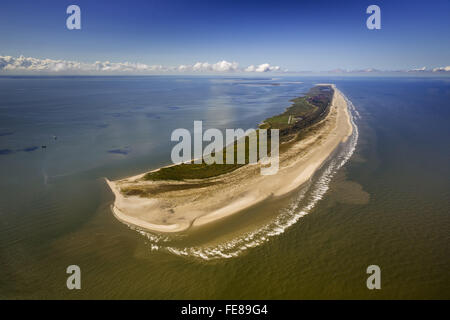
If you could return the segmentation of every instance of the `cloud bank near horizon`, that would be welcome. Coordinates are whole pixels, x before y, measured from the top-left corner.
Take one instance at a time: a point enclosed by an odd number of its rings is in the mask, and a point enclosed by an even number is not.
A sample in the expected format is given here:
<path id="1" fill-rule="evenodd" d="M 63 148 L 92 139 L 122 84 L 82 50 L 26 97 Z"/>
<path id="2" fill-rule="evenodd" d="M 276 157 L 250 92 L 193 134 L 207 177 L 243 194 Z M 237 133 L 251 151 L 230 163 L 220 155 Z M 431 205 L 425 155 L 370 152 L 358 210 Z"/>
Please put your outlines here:
<path id="1" fill-rule="evenodd" d="M 420 68 L 414 68 L 407 70 L 380 70 L 372 68 L 353 70 L 344 69 L 340 68 L 326 71 L 293 71 L 283 70 L 278 66 L 274 66 L 267 63 L 256 65 L 250 65 L 246 67 L 240 67 L 238 62 L 231 62 L 224 60 L 212 64 L 208 62 L 200 62 L 190 65 L 167 66 L 159 65 L 151 65 L 140 63 L 122 62 L 98 61 L 91 63 L 63 60 L 43 59 L 21 56 L 17 57 L 7 56 L 0 56 L 0 74 L 72 74 L 77 75 L 128 74 L 132 75 L 159 74 L 206 73 L 262 73 L 273 72 L 290 74 L 291 73 L 329 73 L 333 74 L 370 73 L 400 72 L 413 73 L 450 73 L 450 66 L 446 66 L 431 68 L 424 67 Z"/>
<path id="2" fill-rule="evenodd" d="M 279 66 L 273 66 L 267 63 L 256 65 L 251 65 L 245 68 L 240 68 L 238 62 L 229 62 L 224 60 L 213 64 L 206 62 L 198 62 L 192 65 L 167 66 L 159 65 L 149 65 L 140 63 L 100 61 L 93 63 L 86 63 L 74 61 L 45 59 L 21 56 L 17 58 L 9 56 L 0 56 L 0 72 L 7 73 L 48 73 L 93 74 L 115 74 L 119 73 L 140 74 L 165 73 L 219 73 L 242 72 L 255 72 L 260 73 L 277 71 L 281 70 Z"/>

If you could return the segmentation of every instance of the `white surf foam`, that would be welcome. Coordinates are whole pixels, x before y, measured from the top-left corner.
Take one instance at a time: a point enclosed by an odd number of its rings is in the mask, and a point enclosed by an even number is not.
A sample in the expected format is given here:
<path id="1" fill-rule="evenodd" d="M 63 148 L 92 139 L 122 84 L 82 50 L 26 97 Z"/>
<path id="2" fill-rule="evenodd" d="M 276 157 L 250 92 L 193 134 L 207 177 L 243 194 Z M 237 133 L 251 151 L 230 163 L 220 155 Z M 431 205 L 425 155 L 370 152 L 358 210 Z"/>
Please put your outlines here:
<path id="1" fill-rule="evenodd" d="M 300 192 L 287 208 L 282 209 L 279 215 L 270 222 L 263 226 L 257 229 L 225 242 L 214 246 L 178 248 L 167 244 L 173 239 L 168 236 L 158 235 L 140 230 L 136 230 L 149 240 L 151 250 L 164 250 L 173 254 L 186 257 L 193 257 L 206 260 L 221 259 L 227 259 L 239 256 L 248 249 L 256 247 L 283 233 L 290 227 L 299 221 L 303 217 L 309 213 L 328 191 L 330 182 L 335 173 L 348 161 L 354 152 L 358 141 L 359 132 L 354 120 L 355 118 L 360 119 L 361 117 L 351 101 L 344 96 L 349 109 L 350 119 L 353 129 L 353 133 L 337 154 L 330 160 L 326 163 L 326 167 L 322 170 L 320 175 L 314 182 L 310 181 Z"/>

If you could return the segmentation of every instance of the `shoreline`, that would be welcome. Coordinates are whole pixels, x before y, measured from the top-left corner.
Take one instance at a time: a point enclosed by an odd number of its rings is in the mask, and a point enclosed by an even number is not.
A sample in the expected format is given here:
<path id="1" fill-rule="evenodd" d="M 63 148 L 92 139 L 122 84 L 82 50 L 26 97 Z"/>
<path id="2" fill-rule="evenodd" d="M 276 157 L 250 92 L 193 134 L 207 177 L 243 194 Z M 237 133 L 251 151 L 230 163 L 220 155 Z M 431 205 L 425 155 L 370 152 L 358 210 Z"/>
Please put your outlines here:
<path id="1" fill-rule="evenodd" d="M 141 179 L 146 173 L 141 174 L 115 181 L 105 180 L 115 196 L 114 204 L 111 205 L 112 212 L 117 219 L 125 223 L 145 230 L 166 233 L 180 232 L 220 220 L 246 209 L 270 197 L 278 197 L 286 194 L 306 183 L 328 158 L 341 142 L 345 142 L 352 133 L 353 128 L 351 122 L 347 104 L 344 95 L 332 84 L 334 91 L 329 113 L 325 118 L 315 125 L 319 128 L 317 132 L 306 136 L 280 155 L 280 166 L 277 174 L 270 176 L 261 176 L 259 172 L 261 164 L 247 165 L 218 177 L 202 179 L 212 184 L 205 187 L 198 187 L 191 189 L 164 192 L 160 195 L 149 198 L 134 196 L 125 196 L 120 191 L 121 187 L 130 185 L 151 186 L 182 185 L 186 182 L 164 181 L 145 181 Z"/>

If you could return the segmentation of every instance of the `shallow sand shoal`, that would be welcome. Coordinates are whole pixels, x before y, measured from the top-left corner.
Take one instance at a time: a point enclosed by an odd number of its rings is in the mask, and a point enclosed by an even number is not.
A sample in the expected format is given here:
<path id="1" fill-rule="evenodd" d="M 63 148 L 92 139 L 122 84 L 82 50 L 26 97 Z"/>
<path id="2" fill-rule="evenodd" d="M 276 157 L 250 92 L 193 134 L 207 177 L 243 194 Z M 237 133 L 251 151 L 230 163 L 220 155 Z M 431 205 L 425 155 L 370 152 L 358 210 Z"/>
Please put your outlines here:
<path id="1" fill-rule="evenodd" d="M 297 188 L 310 179 L 341 142 L 345 141 L 353 133 L 347 103 L 341 92 L 334 87 L 334 94 L 329 113 L 325 119 L 314 125 L 315 131 L 280 154 L 279 169 L 276 174 L 264 176 L 260 174 L 261 164 L 247 165 L 227 174 L 208 179 L 185 181 L 146 181 L 142 179 L 143 174 L 116 181 L 106 181 L 116 197 L 112 209 L 115 216 L 123 222 L 147 230 L 161 232 L 178 232 L 186 230 L 193 226 L 199 226 L 222 219 L 252 206 L 268 198 L 284 195 Z M 156 192 L 152 197 L 126 196 L 119 190 L 123 188 L 135 187 L 154 190 L 163 187 L 195 183 L 208 182 L 208 186 L 161 192 Z"/>

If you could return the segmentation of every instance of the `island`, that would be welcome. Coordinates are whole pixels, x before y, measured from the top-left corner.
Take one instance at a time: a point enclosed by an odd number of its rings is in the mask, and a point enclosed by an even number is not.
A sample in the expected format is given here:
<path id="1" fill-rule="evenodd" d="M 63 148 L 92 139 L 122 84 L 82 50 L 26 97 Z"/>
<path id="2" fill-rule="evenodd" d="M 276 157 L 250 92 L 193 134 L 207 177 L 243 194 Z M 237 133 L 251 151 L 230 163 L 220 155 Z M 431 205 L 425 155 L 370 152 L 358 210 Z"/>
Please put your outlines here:
<path id="1" fill-rule="evenodd" d="M 230 164 L 184 163 L 172 165 L 116 181 L 105 180 L 116 197 L 111 207 L 115 217 L 124 223 L 148 231 L 163 233 L 183 232 L 192 228 L 196 228 L 220 220 L 249 208 L 270 197 L 279 197 L 295 190 L 309 180 L 339 145 L 347 140 L 353 129 L 346 100 L 343 94 L 332 84 L 317 84 L 305 95 L 291 100 L 292 104 L 283 113 L 264 120 L 257 128 L 262 129 L 279 129 L 279 171 L 273 175 L 260 175 L 260 167 L 264 165 L 259 161 L 255 164 Z"/>

